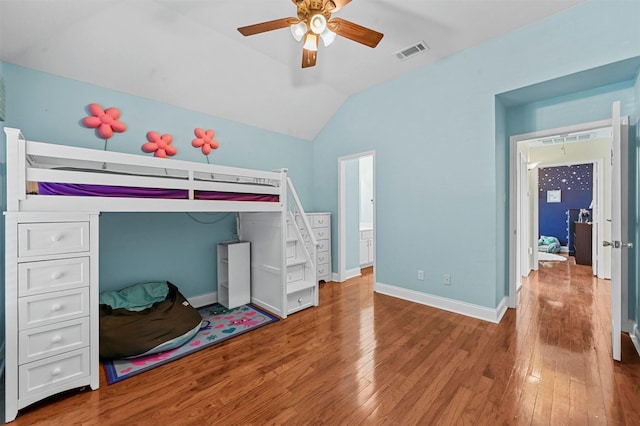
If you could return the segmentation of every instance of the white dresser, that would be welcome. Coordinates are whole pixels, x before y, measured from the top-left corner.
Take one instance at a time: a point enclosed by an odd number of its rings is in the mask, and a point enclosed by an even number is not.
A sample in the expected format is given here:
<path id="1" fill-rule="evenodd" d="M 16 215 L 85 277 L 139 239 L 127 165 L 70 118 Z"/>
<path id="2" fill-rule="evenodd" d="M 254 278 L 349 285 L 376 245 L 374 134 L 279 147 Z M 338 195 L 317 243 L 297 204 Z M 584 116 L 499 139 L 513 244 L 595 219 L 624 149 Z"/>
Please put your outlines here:
<path id="1" fill-rule="evenodd" d="M 14 420 L 18 410 L 49 396 L 63 391 L 88 385 L 95 390 L 99 387 L 98 308 L 98 215 L 94 213 L 39 213 L 6 213 L 6 276 L 5 291 L 6 333 L 6 421 Z"/>
<path id="2" fill-rule="evenodd" d="M 314 234 L 318 243 L 317 260 L 317 280 L 332 281 L 331 272 L 332 263 L 331 256 L 331 213 L 322 212 L 320 213 L 307 213 Z"/>

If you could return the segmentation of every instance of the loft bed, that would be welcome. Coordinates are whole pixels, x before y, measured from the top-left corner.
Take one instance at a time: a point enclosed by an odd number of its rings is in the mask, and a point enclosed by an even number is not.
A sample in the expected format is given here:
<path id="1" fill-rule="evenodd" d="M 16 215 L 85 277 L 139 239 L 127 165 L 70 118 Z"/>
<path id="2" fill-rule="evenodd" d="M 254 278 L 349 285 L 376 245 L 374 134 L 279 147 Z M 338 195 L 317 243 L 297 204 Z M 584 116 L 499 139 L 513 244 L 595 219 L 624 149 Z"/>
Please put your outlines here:
<path id="1" fill-rule="evenodd" d="M 5 341 L 6 421 L 14 420 L 18 410 L 56 393 L 87 385 L 94 389 L 99 387 L 98 359 L 99 231 L 99 214 L 105 212 L 238 212 L 238 239 L 251 242 L 250 276 L 251 284 L 251 302 L 281 317 L 318 304 L 318 283 L 316 277 L 317 243 L 306 215 L 286 170 L 272 172 L 215 165 L 74 147 L 26 140 L 19 129 L 5 128 L 6 140 L 5 283 Z M 195 307 L 215 302 L 216 291 L 210 295 L 196 296 Z M 76 328 L 77 334 L 63 336 Z"/>
<path id="2" fill-rule="evenodd" d="M 316 242 L 308 219 L 285 168 L 274 172 L 208 164 L 75 147 L 27 140 L 19 129 L 5 128 L 7 157 L 6 161 L 7 213 L 57 213 L 148 212 L 238 212 L 238 237 L 254 244 L 251 273 L 254 281 L 268 276 L 268 290 L 252 289 L 252 302 L 284 318 L 288 314 L 286 271 L 293 240 L 307 241 L 306 247 L 295 256 L 297 260 L 304 259 L 315 265 Z M 312 281 L 317 282 L 313 271 Z M 289 227 L 288 222 L 298 226 Z M 314 299 L 317 306 L 317 293 Z"/>
<path id="3" fill-rule="evenodd" d="M 286 198 L 287 184 L 286 170 L 272 172 L 198 163 L 51 144 L 26 140 L 17 129 L 4 129 L 7 136 L 7 211 L 86 211 L 113 212 L 136 211 L 271 212 L 282 211 L 285 205 L 279 201 Z"/>

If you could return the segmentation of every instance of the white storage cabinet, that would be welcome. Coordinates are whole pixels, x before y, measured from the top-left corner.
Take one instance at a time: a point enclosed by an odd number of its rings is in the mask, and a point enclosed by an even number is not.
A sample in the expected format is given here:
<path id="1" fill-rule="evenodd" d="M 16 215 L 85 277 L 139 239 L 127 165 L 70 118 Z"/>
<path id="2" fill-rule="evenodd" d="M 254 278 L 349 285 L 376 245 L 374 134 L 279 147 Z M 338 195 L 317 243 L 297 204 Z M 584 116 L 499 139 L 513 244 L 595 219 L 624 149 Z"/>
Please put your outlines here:
<path id="1" fill-rule="evenodd" d="M 251 299 L 250 288 L 250 242 L 246 241 L 230 241 L 217 244 L 217 248 L 218 302 L 229 309 L 234 308 L 250 303 Z"/>
<path id="2" fill-rule="evenodd" d="M 364 229 L 360 231 L 360 266 L 368 266 L 373 264 L 373 229 Z"/>

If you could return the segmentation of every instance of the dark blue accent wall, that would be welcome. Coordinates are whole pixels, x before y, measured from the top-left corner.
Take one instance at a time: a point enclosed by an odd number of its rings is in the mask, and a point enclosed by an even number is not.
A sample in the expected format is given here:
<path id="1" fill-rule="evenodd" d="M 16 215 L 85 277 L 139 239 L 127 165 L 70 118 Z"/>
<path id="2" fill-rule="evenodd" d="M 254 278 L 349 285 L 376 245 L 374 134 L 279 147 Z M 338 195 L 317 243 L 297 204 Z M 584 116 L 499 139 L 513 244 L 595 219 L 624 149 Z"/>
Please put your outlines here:
<path id="1" fill-rule="evenodd" d="M 571 209 L 589 208 L 592 200 L 593 170 L 593 164 L 581 164 L 577 165 L 539 168 L 539 182 L 538 186 L 539 206 L 539 235 L 552 236 L 557 238 L 563 246 L 568 244 L 567 211 Z M 547 203 L 547 192 L 551 190 L 561 190 L 561 203 Z"/>

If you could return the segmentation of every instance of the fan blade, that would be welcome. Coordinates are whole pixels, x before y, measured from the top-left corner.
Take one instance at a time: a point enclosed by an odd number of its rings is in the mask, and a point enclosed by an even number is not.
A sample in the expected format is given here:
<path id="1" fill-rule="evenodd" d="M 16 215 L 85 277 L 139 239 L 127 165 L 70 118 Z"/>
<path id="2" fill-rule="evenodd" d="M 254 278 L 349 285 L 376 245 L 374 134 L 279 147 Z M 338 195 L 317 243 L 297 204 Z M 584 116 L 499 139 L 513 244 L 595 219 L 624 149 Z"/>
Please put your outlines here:
<path id="1" fill-rule="evenodd" d="M 334 13 L 336 12 L 352 1 L 350 0 L 332 0 L 336 7 L 329 12 Z"/>
<path id="2" fill-rule="evenodd" d="M 339 18 L 333 18 L 329 23 L 330 29 L 340 36 L 347 38 L 351 40 L 368 46 L 373 48 L 377 46 L 377 45 L 383 37 L 383 34 L 343 19 Z"/>
<path id="3" fill-rule="evenodd" d="M 317 51 L 312 51 L 305 49 L 303 49 L 302 64 L 302 68 L 312 67 L 316 65 L 317 55 Z"/>
<path id="4" fill-rule="evenodd" d="M 298 23 L 296 22 L 300 21 L 296 18 L 283 18 L 275 20 L 269 21 L 247 26 L 238 28 L 238 31 L 245 36 L 249 36 L 261 33 L 288 27 L 292 24 Z"/>

